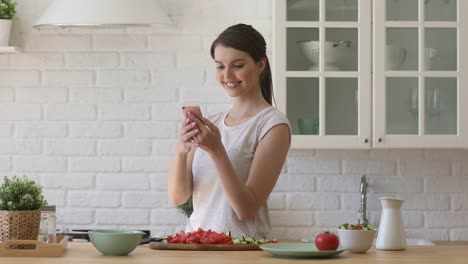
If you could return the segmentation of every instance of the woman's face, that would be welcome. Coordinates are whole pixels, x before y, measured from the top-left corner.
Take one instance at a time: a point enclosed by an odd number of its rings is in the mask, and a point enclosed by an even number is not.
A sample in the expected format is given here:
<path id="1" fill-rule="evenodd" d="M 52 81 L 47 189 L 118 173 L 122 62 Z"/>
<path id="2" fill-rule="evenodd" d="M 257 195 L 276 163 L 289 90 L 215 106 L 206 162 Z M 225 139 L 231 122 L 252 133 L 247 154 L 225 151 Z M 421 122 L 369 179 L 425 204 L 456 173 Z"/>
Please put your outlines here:
<path id="1" fill-rule="evenodd" d="M 259 77 L 265 66 L 265 58 L 256 63 L 248 53 L 243 51 L 221 45 L 217 45 L 214 52 L 214 58 L 216 65 L 216 79 L 224 88 L 231 97 L 248 96 L 255 93 L 261 93 L 260 86 Z"/>

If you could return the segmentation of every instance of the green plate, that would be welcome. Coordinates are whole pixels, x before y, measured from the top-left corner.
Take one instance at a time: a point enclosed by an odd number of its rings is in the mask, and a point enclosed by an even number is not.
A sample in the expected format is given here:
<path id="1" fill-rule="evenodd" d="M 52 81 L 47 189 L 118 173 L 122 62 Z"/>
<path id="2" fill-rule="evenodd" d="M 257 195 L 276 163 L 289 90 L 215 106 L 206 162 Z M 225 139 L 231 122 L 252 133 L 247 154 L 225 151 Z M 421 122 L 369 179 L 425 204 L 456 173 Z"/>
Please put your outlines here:
<path id="1" fill-rule="evenodd" d="M 331 257 L 340 254 L 347 249 L 339 248 L 337 250 L 325 251 L 319 251 L 316 247 L 314 243 L 269 243 L 260 246 L 261 249 L 268 252 L 273 254 L 274 256 L 294 258 L 322 258 Z"/>

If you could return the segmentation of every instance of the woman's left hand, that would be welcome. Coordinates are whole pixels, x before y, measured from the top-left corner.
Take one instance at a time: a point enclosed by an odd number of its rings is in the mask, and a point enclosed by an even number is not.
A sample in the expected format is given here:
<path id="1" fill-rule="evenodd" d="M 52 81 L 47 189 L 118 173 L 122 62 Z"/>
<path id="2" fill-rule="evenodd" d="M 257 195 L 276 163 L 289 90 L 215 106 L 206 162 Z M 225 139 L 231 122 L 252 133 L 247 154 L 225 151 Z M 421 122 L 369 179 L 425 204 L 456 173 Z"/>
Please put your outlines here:
<path id="1" fill-rule="evenodd" d="M 196 144 L 201 148 L 211 154 L 217 153 L 222 150 L 223 147 L 219 130 L 212 122 L 205 118 L 202 120 L 198 119 L 194 114 L 189 113 L 189 118 L 196 123 L 200 132 L 195 136 L 193 138 Z"/>

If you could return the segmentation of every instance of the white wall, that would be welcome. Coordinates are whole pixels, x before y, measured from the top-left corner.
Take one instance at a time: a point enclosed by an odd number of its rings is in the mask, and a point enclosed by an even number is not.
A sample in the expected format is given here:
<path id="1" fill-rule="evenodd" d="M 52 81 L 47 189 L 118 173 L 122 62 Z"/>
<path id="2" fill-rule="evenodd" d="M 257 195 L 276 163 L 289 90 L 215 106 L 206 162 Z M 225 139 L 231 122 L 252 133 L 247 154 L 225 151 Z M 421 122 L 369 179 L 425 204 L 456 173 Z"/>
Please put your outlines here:
<path id="1" fill-rule="evenodd" d="M 45 188 L 46 199 L 58 206 L 59 227 L 79 228 L 108 227 L 150 229 L 154 235 L 172 233 L 181 230 L 185 219 L 166 200 L 166 172 L 170 162 L 180 117 L 178 105 L 184 102 L 199 102 L 205 113 L 213 113 L 227 108 L 229 99 L 214 81 L 214 68 L 208 52 L 211 42 L 219 32 L 229 25 L 240 22 L 252 24 L 267 38 L 271 55 L 272 7 L 270 0 L 165 0 L 159 2 L 175 22 L 173 26 L 147 29 L 69 30 L 33 30 L 30 25 L 51 0 L 19 0 L 19 13 L 16 19 L 16 41 L 23 48 L 23 52 L 10 55 L 0 54 L 0 175 L 27 175 L 38 180 Z M 359 203 L 359 180 L 362 173 L 368 174 L 370 185 L 368 198 L 371 224 L 379 224 L 380 206 L 377 198 L 386 195 L 397 195 L 407 200 L 404 206 L 404 219 L 409 236 L 440 240 L 468 239 L 468 151 L 452 150 L 381 150 L 361 151 L 319 150 L 299 151 L 290 151 L 284 171 L 270 199 L 275 236 L 279 238 L 311 238 L 318 232 L 346 222 L 357 222 Z"/>

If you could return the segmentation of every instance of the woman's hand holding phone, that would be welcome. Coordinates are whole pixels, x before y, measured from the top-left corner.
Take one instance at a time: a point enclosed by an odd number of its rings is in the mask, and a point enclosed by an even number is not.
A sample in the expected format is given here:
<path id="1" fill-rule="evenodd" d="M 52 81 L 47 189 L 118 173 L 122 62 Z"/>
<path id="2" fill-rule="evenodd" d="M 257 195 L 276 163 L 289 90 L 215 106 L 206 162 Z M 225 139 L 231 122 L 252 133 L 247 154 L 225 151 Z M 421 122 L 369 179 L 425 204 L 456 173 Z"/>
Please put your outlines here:
<path id="1" fill-rule="evenodd" d="M 191 123 L 195 123 L 194 130 L 195 128 L 197 132 L 193 135 L 191 129 L 186 135 L 188 138 L 190 135 L 190 143 L 207 151 L 213 153 L 220 149 L 222 147 L 221 138 L 218 128 L 207 119 L 203 117 L 199 106 L 183 106 L 182 110 Z"/>
<path id="2" fill-rule="evenodd" d="M 177 145 L 177 151 L 180 153 L 188 153 L 191 149 L 192 147 L 196 147 L 196 143 L 193 141 L 193 137 L 197 135 L 199 131 L 195 122 L 190 121 L 190 119 L 186 117 L 182 122 L 180 128 L 179 135 L 179 139 Z"/>
<path id="3" fill-rule="evenodd" d="M 200 120 L 196 117 L 195 121 L 200 132 L 195 136 L 193 138 L 197 146 L 206 151 L 211 155 L 217 155 L 224 151 L 224 147 L 222 143 L 221 136 L 219 129 L 212 122 L 205 118 Z"/>
<path id="4" fill-rule="evenodd" d="M 184 120 L 181 125 L 179 136 L 178 150 L 182 153 L 188 153 L 192 147 L 196 147 L 197 145 L 193 138 L 195 136 L 199 133 L 199 129 L 196 122 L 190 117 L 190 113 L 201 121 L 203 117 L 199 106 L 183 106 L 182 111 L 184 114 Z"/>
<path id="5" fill-rule="evenodd" d="M 220 133 L 217 127 L 208 120 L 203 117 L 199 106 L 183 106 L 182 111 L 186 118 L 185 122 L 182 127 L 180 135 L 181 140 L 184 144 L 184 149 L 186 152 L 190 151 L 191 147 L 199 147 L 211 153 L 219 152 L 220 149 L 223 148 Z"/>

